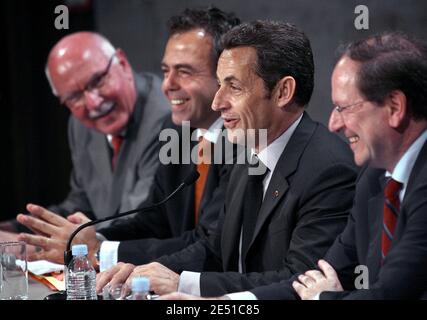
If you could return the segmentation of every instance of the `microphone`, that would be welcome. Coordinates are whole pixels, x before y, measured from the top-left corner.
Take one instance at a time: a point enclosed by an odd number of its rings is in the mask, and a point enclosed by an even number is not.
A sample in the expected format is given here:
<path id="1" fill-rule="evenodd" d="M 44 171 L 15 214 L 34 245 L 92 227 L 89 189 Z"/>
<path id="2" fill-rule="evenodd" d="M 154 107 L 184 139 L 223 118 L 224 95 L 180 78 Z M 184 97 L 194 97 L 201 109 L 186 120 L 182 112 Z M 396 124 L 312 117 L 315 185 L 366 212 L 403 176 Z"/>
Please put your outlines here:
<path id="1" fill-rule="evenodd" d="M 178 187 L 165 198 L 161 201 L 150 206 L 136 209 L 117 214 L 117 215 L 91 221 L 81 225 L 71 234 L 67 243 L 66 249 L 64 253 L 64 264 L 65 268 L 67 268 L 72 258 L 72 254 L 70 249 L 72 241 L 78 232 L 87 227 L 107 221 L 108 221 L 125 216 L 138 212 L 143 212 L 157 207 L 167 202 L 180 191 L 185 187 L 193 184 L 199 177 L 199 173 L 194 169 L 183 181 Z M 66 291 L 61 291 L 49 295 L 44 298 L 46 300 L 66 300 Z"/>
<path id="2" fill-rule="evenodd" d="M 66 268 L 71 261 L 72 257 L 71 250 L 71 245 L 72 241 L 78 232 L 87 227 L 101 223 L 107 221 L 113 220 L 119 218 L 138 212 L 143 212 L 157 207 L 167 202 L 186 186 L 189 186 L 195 182 L 199 178 L 200 174 L 194 169 L 183 181 L 178 187 L 165 198 L 161 201 L 151 205 L 147 207 L 138 208 L 101 219 L 93 220 L 84 224 L 80 225 L 70 236 L 67 243 L 66 250 L 64 253 L 64 264 Z"/>

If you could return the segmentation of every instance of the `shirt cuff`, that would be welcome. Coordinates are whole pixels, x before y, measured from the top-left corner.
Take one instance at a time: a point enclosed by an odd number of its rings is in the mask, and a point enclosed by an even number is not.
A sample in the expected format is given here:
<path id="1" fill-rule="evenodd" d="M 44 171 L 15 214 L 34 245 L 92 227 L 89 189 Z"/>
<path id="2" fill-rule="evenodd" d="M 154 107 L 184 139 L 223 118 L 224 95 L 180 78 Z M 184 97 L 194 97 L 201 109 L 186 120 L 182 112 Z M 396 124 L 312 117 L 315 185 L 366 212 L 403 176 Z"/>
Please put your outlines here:
<path id="1" fill-rule="evenodd" d="M 232 300 L 258 300 L 256 296 L 251 292 L 247 291 L 243 291 L 245 292 L 239 292 L 227 294 L 225 296 Z"/>
<path id="2" fill-rule="evenodd" d="M 118 249 L 120 242 L 116 241 L 103 241 L 101 245 L 100 252 L 100 257 L 99 266 L 100 272 L 102 272 L 116 265 L 117 264 L 118 256 Z"/>
<path id="3" fill-rule="evenodd" d="M 200 273 L 196 272 L 183 271 L 180 276 L 178 287 L 178 292 L 189 294 L 193 295 L 200 296 Z"/>
<path id="4" fill-rule="evenodd" d="M 317 294 L 312 298 L 309 300 L 320 300 L 320 294 L 322 293 L 319 293 Z"/>

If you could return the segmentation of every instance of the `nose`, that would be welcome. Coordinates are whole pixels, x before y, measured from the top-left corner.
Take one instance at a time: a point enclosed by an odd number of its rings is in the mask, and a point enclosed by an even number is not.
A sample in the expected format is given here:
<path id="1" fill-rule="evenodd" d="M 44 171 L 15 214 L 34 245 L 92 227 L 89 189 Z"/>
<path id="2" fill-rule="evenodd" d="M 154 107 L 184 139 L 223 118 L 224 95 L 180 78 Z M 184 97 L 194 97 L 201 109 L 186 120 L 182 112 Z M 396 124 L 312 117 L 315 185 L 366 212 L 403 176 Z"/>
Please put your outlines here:
<path id="1" fill-rule="evenodd" d="M 178 90 L 179 88 L 179 84 L 178 84 L 176 72 L 173 70 L 170 71 L 164 74 L 164 76 L 162 84 L 163 91 L 166 92 L 172 90 Z"/>
<path id="2" fill-rule="evenodd" d="M 88 110 L 90 110 L 98 108 L 101 103 L 102 103 L 103 99 L 97 92 L 91 91 L 84 91 L 84 97 L 85 105 Z"/>
<path id="3" fill-rule="evenodd" d="M 229 104 L 227 102 L 225 95 L 220 87 L 216 93 L 213 100 L 211 107 L 214 111 L 219 111 L 217 112 L 223 111 L 228 108 L 229 108 Z"/>
<path id="4" fill-rule="evenodd" d="M 338 110 L 333 109 L 330 116 L 329 120 L 328 127 L 331 132 L 338 132 L 344 127 L 344 123 L 342 115 L 337 111 Z"/>

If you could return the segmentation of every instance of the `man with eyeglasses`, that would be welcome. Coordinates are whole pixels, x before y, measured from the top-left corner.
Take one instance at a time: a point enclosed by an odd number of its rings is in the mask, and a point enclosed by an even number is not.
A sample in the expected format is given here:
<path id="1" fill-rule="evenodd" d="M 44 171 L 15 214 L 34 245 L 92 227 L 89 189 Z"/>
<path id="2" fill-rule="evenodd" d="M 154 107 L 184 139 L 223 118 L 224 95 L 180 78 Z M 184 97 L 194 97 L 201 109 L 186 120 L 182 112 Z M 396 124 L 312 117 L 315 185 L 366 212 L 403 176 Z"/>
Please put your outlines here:
<path id="1" fill-rule="evenodd" d="M 71 112 L 69 123 L 69 142 L 73 166 L 70 182 L 71 190 L 65 200 L 58 205 L 49 206 L 50 210 L 64 216 L 72 214 L 69 219 L 74 222 L 82 222 L 83 216 L 74 213 L 80 211 L 92 218 L 100 218 L 112 215 L 118 212 L 133 209 L 146 199 L 154 178 L 155 171 L 158 166 L 158 136 L 165 117 L 170 117 L 169 106 L 161 90 L 161 83 L 158 77 L 150 73 L 135 74 L 122 49 L 115 49 L 108 40 L 99 34 L 88 32 L 78 32 L 62 38 L 52 49 L 48 57 L 46 72 L 53 93 Z M 37 217 L 44 209 L 37 205 L 27 204 L 27 210 Z M 23 216 L 24 221 L 29 217 Z"/>
<path id="2" fill-rule="evenodd" d="M 280 299 L 289 300 L 299 298 L 307 300 L 324 299 L 370 299 L 427 299 L 427 78 L 427 43 L 407 36 L 401 33 L 383 33 L 349 44 L 343 50 L 332 75 L 332 98 L 335 105 L 330 117 L 329 129 L 334 132 L 342 131 L 351 146 L 356 164 L 363 167 L 358 179 L 354 203 L 345 230 L 337 238 L 323 259 L 319 260 L 317 268 L 270 285 L 257 287 L 248 292 L 240 292 L 212 299 Z M 161 299 L 201 299 L 196 296 L 174 293 Z"/>
<path id="3" fill-rule="evenodd" d="M 313 90 L 314 65 L 310 42 L 303 32 L 293 25 L 284 22 L 254 21 L 241 24 L 225 34 L 222 39 L 223 50 L 218 61 L 216 73 L 220 85 L 212 104 L 212 109 L 221 112 L 228 138 L 232 142 L 245 145 L 251 149 L 251 164 L 236 164 L 231 174 L 217 228 L 206 237 L 174 255 L 160 257 L 156 262 L 144 265 L 123 267 L 114 280 L 131 282 L 132 277 L 149 276 L 151 289 L 160 295 L 177 290 L 202 296 L 207 296 L 252 288 L 274 282 L 314 267 L 318 259 L 322 257 L 344 227 L 352 204 L 354 185 L 357 173 L 348 146 L 323 126 L 313 121 L 305 111 Z M 256 175 L 251 172 L 255 161 L 266 169 Z M 261 129 L 265 129 L 266 137 L 265 145 L 259 140 Z M 252 146 L 246 144 L 251 137 L 257 142 Z"/>
<path id="4" fill-rule="evenodd" d="M 350 44 L 344 50 L 340 59 L 336 65 L 332 77 L 332 98 L 336 106 L 330 115 L 329 129 L 334 132 L 342 131 L 349 142 L 356 164 L 366 167 L 358 179 L 355 201 L 347 227 L 330 249 L 323 260 L 319 261 L 319 270 L 312 270 L 301 276 L 292 285 L 301 299 L 321 298 L 326 299 L 419 299 L 427 296 L 427 109 L 427 43 L 399 33 L 384 33 Z M 356 267 L 363 265 L 365 281 L 361 282 Z"/>
<path id="5" fill-rule="evenodd" d="M 93 227 L 81 231 L 76 237 L 75 241 L 88 244 L 90 258 L 102 271 L 121 261 L 136 263 L 146 263 L 164 254 L 168 254 L 183 248 L 209 233 L 209 228 L 216 220 L 222 205 L 235 153 L 230 150 L 236 151 L 220 132 L 223 124 L 218 113 L 211 109 L 211 104 L 218 87 L 215 70 L 220 51 L 217 44 L 224 33 L 241 21 L 232 13 L 228 13 L 214 7 L 203 9 L 186 9 L 181 13 L 170 18 L 168 22 L 169 36 L 161 65 L 164 76 L 161 89 L 169 101 L 172 114 L 167 116 L 163 124 L 162 136 L 172 133 L 177 134 L 166 141 L 172 152 L 180 151 L 179 159 L 174 158 L 171 164 L 164 160 L 163 143 L 158 157 L 161 162 L 154 177 L 154 181 L 145 204 L 134 205 L 138 207 L 159 202 L 172 192 L 192 171 L 197 170 L 201 177 L 191 186 L 179 192 L 165 204 L 127 219 L 123 219 L 105 228 L 99 229 L 97 235 Z M 42 248 L 41 252 L 31 255 L 28 259 L 44 259 L 56 262 L 62 262 L 66 242 L 70 234 L 77 226 L 67 220 L 41 208 L 32 212 L 32 216 L 18 215 L 17 220 L 30 228 L 38 231 L 39 235 L 21 234 L 20 239 Z M 194 138 L 203 137 L 203 161 L 197 162 L 184 160 L 191 157 L 186 148 L 190 147 L 190 154 L 198 145 Z M 192 137 L 184 137 L 184 131 L 189 133 Z M 97 280 L 97 285 L 102 287 L 102 281 Z M 190 122 L 182 125 L 184 121 Z"/>

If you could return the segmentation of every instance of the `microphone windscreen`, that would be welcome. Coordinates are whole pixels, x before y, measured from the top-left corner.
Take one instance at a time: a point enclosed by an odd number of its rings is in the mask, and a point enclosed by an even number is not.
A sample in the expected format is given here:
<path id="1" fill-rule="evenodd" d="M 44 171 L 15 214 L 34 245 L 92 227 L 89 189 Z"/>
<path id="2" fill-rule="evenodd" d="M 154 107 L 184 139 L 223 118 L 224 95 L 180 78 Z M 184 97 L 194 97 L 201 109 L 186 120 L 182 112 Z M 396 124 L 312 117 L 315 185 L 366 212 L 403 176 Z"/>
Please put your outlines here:
<path id="1" fill-rule="evenodd" d="M 183 181 L 186 186 L 188 186 L 192 184 L 198 179 L 200 175 L 197 170 L 193 170 Z"/>

